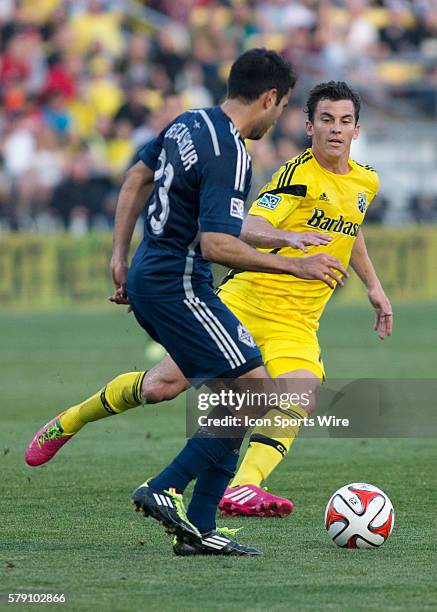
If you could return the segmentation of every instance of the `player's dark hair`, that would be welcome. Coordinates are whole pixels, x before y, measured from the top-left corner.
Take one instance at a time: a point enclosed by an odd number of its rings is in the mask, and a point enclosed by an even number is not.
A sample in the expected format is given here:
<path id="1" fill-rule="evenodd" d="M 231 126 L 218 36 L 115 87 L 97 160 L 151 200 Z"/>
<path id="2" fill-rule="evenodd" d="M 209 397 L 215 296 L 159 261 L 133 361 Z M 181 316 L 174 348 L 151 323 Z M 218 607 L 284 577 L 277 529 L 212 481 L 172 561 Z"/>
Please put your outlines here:
<path id="1" fill-rule="evenodd" d="M 292 66 L 278 54 L 274 51 L 261 48 L 254 48 L 242 54 L 232 65 L 228 81 L 228 98 L 237 98 L 246 103 L 252 102 L 265 92 L 275 88 L 277 92 L 276 106 L 281 100 L 294 86 L 297 78 Z"/>
<path id="2" fill-rule="evenodd" d="M 360 96 L 343 81 L 330 81 L 325 83 L 321 83 L 315 86 L 310 92 L 307 102 L 305 112 L 307 113 L 309 122 L 313 122 L 315 112 L 319 101 L 324 100 L 338 101 L 341 100 L 350 100 L 353 102 L 355 113 L 355 122 L 357 123 L 359 119 L 360 107 Z"/>

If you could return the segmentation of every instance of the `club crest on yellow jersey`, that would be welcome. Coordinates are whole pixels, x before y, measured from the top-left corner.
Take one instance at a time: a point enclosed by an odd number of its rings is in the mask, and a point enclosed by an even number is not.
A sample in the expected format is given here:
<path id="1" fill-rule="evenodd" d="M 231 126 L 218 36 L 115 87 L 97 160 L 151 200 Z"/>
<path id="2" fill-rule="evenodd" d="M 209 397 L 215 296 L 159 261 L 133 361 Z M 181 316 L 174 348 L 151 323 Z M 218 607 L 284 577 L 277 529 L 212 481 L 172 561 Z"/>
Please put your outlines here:
<path id="1" fill-rule="evenodd" d="M 357 203 L 359 211 L 364 214 L 366 210 L 367 206 L 367 194 L 364 192 L 358 192 L 357 197 Z"/>

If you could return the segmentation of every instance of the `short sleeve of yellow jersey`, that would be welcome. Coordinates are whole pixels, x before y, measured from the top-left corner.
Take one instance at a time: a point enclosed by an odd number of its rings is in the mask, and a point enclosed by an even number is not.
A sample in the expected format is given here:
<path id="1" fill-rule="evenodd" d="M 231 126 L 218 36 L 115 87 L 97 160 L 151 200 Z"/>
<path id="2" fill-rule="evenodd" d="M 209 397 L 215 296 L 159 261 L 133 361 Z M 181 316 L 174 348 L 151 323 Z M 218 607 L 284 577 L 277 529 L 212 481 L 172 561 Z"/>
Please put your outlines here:
<path id="1" fill-rule="evenodd" d="M 262 217 L 269 221 L 275 227 L 280 226 L 289 215 L 293 213 L 305 197 L 307 192 L 307 185 L 302 182 L 298 172 L 293 177 L 292 184 L 283 185 L 288 172 L 289 164 L 287 163 L 280 167 L 278 171 L 274 173 L 270 182 L 265 185 L 260 191 L 258 196 L 249 209 L 249 214 Z"/>
<path id="2" fill-rule="evenodd" d="M 370 206 L 370 204 L 373 200 L 377 194 L 379 190 L 379 178 L 377 172 L 372 169 L 373 170 L 370 174 L 370 183 L 371 195 L 369 203 Z"/>

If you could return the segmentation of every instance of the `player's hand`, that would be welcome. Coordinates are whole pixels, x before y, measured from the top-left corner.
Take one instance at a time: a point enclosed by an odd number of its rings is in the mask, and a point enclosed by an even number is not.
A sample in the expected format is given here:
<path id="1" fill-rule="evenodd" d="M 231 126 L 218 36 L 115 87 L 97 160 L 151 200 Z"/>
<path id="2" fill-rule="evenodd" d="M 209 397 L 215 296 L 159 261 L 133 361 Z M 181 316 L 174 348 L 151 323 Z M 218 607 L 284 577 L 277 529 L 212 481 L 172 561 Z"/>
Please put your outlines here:
<path id="1" fill-rule="evenodd" d="M 328 234 L 319 233 L 315 232 L 290 232 L 290 243 L 289 243 L 292 248 L 299 249 L 305 253 L 309 252 L 306 246 L 316 246 L 325 245 L 329 243 L 333 238 Z"/>
<path id="2" fill-rule="evenodd" d="M 382 341 L 387 336 L 391 336 L 393 327 L 393 313 L 391 304 L 385 293 L 381 287 L 377 287 L 368 291 L 368 297 L 370 302 L 375 310 L 375 319 L 374 330 L 378 332 L 378 336 Z"/>
<path id="3" fill-rule="evenodd" d="M 108 297 L 109 301 L 119 304 L 125 305 L 129 303 L 126 292 L 126 285 L 128 269 L 127 261 L 112 257 L 110 264 L 110 269 L 112 276 L 114 287 L 114 294 Z"/>
<path id="4" fill-rule="evenodd" d="M 293 269 L 292 274 L 298 277 L 309 280 L 320 280 L 327 284 L 331 289 L 335 289 L 335 283 L 341 286 L 345 286 L 342 277 L 348 278 L 349 274 L 337 258 L 323 253 L 312 256 L 293 259 Z"/>

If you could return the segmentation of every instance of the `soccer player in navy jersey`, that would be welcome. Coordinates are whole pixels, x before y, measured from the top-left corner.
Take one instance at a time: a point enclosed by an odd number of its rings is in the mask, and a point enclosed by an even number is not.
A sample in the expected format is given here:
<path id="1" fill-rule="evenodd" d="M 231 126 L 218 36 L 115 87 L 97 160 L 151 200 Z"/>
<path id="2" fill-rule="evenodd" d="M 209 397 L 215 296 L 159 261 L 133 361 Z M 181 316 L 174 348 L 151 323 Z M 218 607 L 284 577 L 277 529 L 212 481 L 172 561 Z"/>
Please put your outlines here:
<path id="1" fill-rule="evenodd" d="M 210 261 L 243 270 L 294 275 L 302 278 L 322 280 L 331 287 L 336 283 L 343 285 L 340 275 L 347 276 L 347 272 L 335 257 L 323 254 L 302 258 L 290 258 L 257 251 L 239 239 L 244 211 L 244 202 L 250 189 L 251 161 L 245 147 L 244 139 L 260 139 L 281 115 L 296 80 L 291 67 L 275 52 L 263 49 L 252 49 L 238 58 L 231 68 L 226 101 L 219 107 L 189 111 L 179 116 L 140 152 L 140 160 L 129 171 L 120 193 L 116 213 L 111 270 L 115 287 L 112 300 L 119 304 L 129 304 L 138 322 L 150 336 L 164 346 L 186 378 L 197 385 L 217 379 L 244 379 L 254 381 L 269 378 L 257 346 L 246 329 L 214 293 Z M 258 555 L 261 551 L 240 544 L 228 535 L 216 530 L 215 518 L 217 506 L 237 464 L 242 433 L 239 437 L 229 438 L 195 435 L 168 466 L 133 492 L 136 507 L 159 521 L 178 538 L 174 548 L 176 554 Z M 50 459 L 75 431 L 74 418 L 96 420 L 107 414 L 120 412 L 140 402 L 143 373 L 123 374 L 90 399 L 84 412 L 67 411 L 54 419 L 36 433 L 27 451 L 27 463 L 38 465 Z M 129 267 L 128 254 L 134 227 L 146 201 L 147 209 L 144 237 Z M 187 514 L 181 495 L 193 479 L 196 483 Z M 215 414 L 225 414 L 227 409 L 219 407 Z"/>

